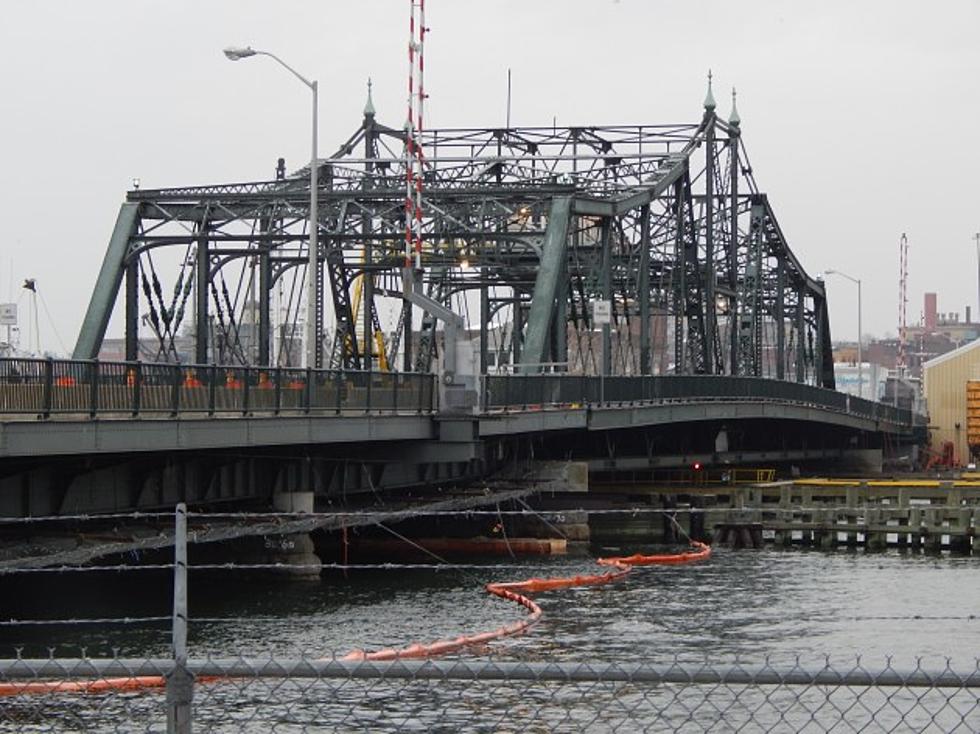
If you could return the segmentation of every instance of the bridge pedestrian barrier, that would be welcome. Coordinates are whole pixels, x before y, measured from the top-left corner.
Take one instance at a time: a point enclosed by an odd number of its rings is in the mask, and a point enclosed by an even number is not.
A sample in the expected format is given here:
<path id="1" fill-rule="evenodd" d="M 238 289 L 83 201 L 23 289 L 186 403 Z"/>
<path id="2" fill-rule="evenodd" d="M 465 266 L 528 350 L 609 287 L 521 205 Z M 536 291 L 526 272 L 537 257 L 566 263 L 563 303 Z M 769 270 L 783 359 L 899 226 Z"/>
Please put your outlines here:
<path id="1" fill-rule="evenodd" d="M 383 413 L 429 413 L 435 409 L 435 375 L 417 373 L 397 373 L 206 365 L 9 358 L 0 360 L 0 413 L 11 414 L 104 416 L 171 415 L 272 414 L 372 412 Z"/>
<path id="2" fill-rule="evenodd" d="M 485 410 L 585 405 L 622 406 L 652 403 L 714 401 L 749 401 L 788 403 L 807 405 L 875 420 L 910 426 L 918 423 L 910 410 L 860 398 L 836 391 L 801 383 L 766 378 L 708 375 L 602 376 L 553 374 L 490 375 L 484 377 L 483 390 Z"/>
<path id="3" fill-rule="evenodd" d="M 430 413 L 437 409 L 436 375 L 423 373 L 307 369 L 72 360 L 0 358 L 0 414 L 32 414 L 44 417 L 61 414 L 96 416 L 258 414 L 327 412 Z M 482 385 L 483 411 L 585 406 L 622 406 L 677 402 L 743 401 L 785 403 L 810 406 L 911 428 L 922 424 L 922 417 L 900 408 L 801 383 L 754 377 L 694 375 L 636 376 L 550 374 L 484 375 Z"/>

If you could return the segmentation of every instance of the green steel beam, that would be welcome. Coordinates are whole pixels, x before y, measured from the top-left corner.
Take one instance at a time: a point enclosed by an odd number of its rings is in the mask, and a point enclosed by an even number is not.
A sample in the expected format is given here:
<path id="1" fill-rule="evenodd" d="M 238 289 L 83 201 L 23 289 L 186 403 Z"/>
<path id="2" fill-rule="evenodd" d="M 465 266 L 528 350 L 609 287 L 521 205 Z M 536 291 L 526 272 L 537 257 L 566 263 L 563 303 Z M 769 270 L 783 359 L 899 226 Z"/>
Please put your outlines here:
<path id="1" fill-rule="evenodd" d="M 527 335 L 525 340 L 524 359 L 529 366 L 528 371 L 537 371 L 544 358 L 552 321 L 555 311 L 555 298 L 558 291 L 558 281 L 562 274 L 564 261 L 567 255 L 567 240 L 570 222 L 571 208 L 571 197 L 563 196 L 552 199 L 542 250 L 540 263 L 537 273 L 531 305 L 528 318 Z"/>
<path id="2" fill-rule="evenodd" d="M 621 196 L 612 200 L 578 196 L 574 200 L 574 213 L 587 216 L 610 217 L 619 216 L 645 205 L 662 196 L 673 184 L 688 172 L 688 158 L 686 154 L 678 154 L 671 157 L 666 165 L 656 173 L 652 183 L 636 192 Z"/>
<path id="3" fill-rule="evenodd" d="M 124 273 L 126 256 L 130 239 L 136 233 L 140 204 L 133 202 L 122 203 L 116 222 L 90 302 L 72 355 L 73 359 L 97 359 Z"/>

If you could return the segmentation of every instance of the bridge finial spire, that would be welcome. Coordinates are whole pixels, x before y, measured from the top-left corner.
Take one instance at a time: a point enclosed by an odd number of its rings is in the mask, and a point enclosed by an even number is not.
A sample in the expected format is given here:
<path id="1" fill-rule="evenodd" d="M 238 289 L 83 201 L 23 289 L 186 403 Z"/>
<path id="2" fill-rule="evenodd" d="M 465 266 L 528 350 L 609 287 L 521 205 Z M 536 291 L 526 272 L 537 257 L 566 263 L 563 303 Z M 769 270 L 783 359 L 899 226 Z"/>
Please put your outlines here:
<path id="1" fill-rule="evenodd" d="M 731 126 L 737 128 L 740 126 L 740 117 L 737 110 L 736 101 L 736 90 L 733 85 L 732 92 L 732 106 L 728 121 Z"/>
<path id="2" fill-rule="evenodd" d="M 375 109 L 372 97 L 372 81 L 370 77 L 368 77 L 367 84 L 367 98 L 363 112 L 366 117 L 373 117 L 375 114 Z"/>
<path id="3" fill-rule="evenodd" d="M 708 84 L 707 93 L 703 104 L 706 111 L 712 112 L 716 109 L 716 104 L 712 90 L 712 73 L 710 69 L 708 71 Z"/>

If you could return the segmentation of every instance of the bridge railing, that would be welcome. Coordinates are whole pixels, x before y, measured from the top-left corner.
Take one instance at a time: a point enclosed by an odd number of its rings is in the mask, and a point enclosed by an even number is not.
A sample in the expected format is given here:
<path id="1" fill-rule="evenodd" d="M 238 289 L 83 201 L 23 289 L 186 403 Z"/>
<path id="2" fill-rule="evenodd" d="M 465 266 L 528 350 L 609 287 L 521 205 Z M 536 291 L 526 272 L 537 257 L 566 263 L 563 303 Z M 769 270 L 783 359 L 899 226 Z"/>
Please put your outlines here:
<path id="1" fill-rule="evenodd" d="M 136 362 L 5 358 L 0 360 L 0 414 L 31 414 L 46 418 L 57 414 L 117 415 L 165 415 L 272 414 L 373 412 L 378 413 L 429 413 L 435 409 L 435 375 L 417 373 L 393 373 L 206 365 L 188 365 Z"/>
<path id="2" fill-rule="evenodd" d="M 801 404 L 909 426 L 913 424 L 912 411 L 810 385 L 764 378 L 734 376 L 680 375 L 656 376 L 614 376 L 606 377 L 563 374 L 528 374 L 508 376 L 485 376 L 483 390 L 484 406 L 486 410 L 586 405 L 617 405 L 689 401 L 721 401 L 746 400 Z"/>

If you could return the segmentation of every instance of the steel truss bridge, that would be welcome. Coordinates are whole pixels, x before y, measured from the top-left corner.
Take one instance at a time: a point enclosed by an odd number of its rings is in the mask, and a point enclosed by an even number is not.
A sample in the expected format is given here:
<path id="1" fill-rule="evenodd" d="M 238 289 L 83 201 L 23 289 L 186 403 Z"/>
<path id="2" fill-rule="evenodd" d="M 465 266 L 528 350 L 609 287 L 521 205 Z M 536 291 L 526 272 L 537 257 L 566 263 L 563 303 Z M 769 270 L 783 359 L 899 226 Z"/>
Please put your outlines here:
<path id="1" fill-rule="evenodd" d="M 274 181 L 130 191 L 117 220 L 71 360 L 0 360 L 0 518 L 228 502 L 265 504 L 282 494 L 308 493 L 320 502 L 346 503 L 349 495 L 461 485 L 542 461 L 583 461 L 602 476 L 704 465 L 878 466 L 921 438 L 925 424 L 908 409 L 851 398 L 835 391 L 825 290 L 795 258 L 766 195 L 756 186 L 737 114 L 720 120 L 709 90 L 702 119 L 693 124 L 433 130 L 425 133 L 424 204 L 421 268 L 405 268 L 405 133 L 377 122 L 370 99 L 360 125 L 332 157 L 319 160 L 318 266 L 308 273 L 309 169 L 287 175 L 281 160 Z M 125 360 L 97 360 L 117 300 L 125 320 Z M 302 338 L 308 278 L 316 281 L 316 364 L 304 364 Z M 443 400 L 453 363 L 469 377 L 470 402 Z"/>
<path id="2" fill-rule="evenodd" d="M 459 314 L 475 347 L 477 373 L 538 371 L 544 363 L 571 374 L 757 376 L 834 388 L 826 298 L 822 282 L 809 276 L 792 252 L 767 195 L 758 188 L 744 146 L 737 112 L 727 122 L 717 115 L 710 89 L 701 121 L 691 124 L 449 129 L 425 131 L 422 292 Z M 379 123 L 369 102 L 360 125 L 334 155 L 319 161 L 319 266 L 308 273 L 309 169 L 286 176 L 282 165 L 273 181 L 130 191 L 121 208 L 74 353 L 76 360 L 97 357 L 116 300 L 124 303 L 127 360 L 298 367 L 307 277 L 317 279 L 317 367 L 373 371 L 431 372 L 438 363 L 441 337 L 435 318 L 404 298 L 405 132 Z M 591 307 L 595 301 L 609 302 L 611 323 L 597 325 Z M 181 337 L 193 343 L 193 354 L 180 352 Z"/>

